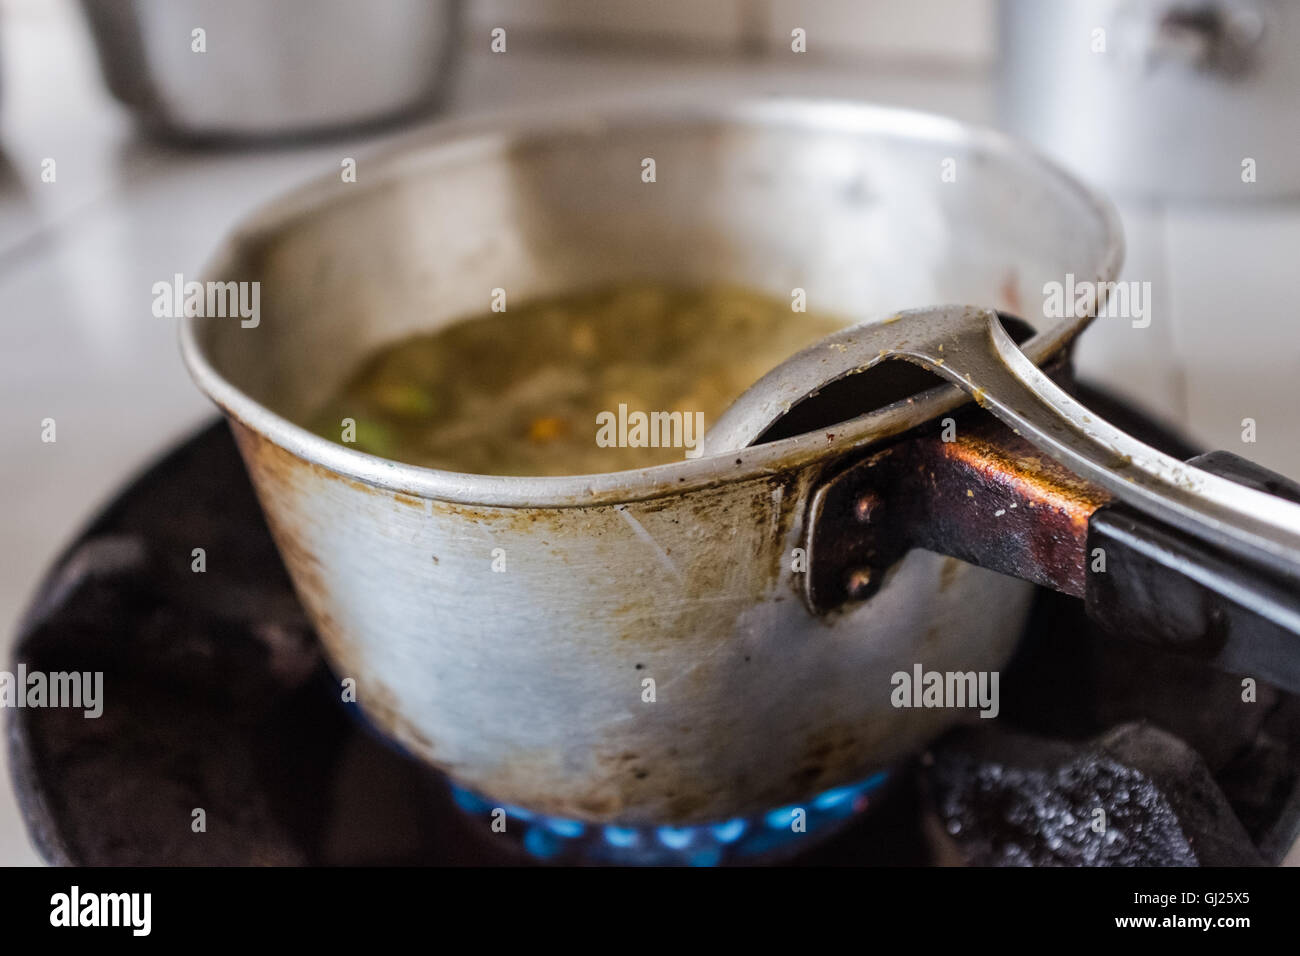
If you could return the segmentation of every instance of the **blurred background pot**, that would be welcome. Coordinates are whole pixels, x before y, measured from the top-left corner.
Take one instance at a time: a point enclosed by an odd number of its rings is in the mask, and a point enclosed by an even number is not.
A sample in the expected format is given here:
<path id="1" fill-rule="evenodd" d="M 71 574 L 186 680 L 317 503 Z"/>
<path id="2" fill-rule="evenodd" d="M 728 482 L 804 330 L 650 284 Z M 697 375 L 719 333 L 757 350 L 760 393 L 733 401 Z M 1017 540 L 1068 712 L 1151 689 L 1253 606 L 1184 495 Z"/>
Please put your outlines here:
<path id="1" fill-rule="evenodd" d="M 1300 124 L 1296 120 L 1295 96 L 1300 87 L 1300 59 L 1294 53 L 1300 38 L 1300 4 L 1249 0 L 1081 0 L 1069 3 L 1044 3 L 1033 0 L 1002 0 L 999 11 L 998 101 L 1003 123 L 1098 184 L 1120 193 L 1151 198 L 1222 199 L 1279 197 L 1300 194 Z M 1248 176 L 1243 164 L 1252 159 Z"/>
<path id="2" fill-rule="evenodd" d="M 460 6 L 455 0 L 275 0 L 82 0 L 110 91 L 155 132 L 186 139 L 271 138 L 330 132 L 415 114 L 433 106 L 443 90 L 451 60 Z"/>

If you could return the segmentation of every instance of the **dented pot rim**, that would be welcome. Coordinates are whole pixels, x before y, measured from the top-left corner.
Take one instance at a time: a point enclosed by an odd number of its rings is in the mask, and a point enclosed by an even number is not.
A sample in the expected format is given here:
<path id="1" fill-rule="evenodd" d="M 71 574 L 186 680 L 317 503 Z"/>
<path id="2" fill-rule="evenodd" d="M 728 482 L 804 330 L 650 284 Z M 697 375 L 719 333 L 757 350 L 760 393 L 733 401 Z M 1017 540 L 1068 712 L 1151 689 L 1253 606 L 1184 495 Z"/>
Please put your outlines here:
<path id="1" fill-rule="evenodd" d="M 361 452 L 320 437 L 256 401 L 209 363 L 201 332 L 202 317 L 185 316 L 180 321 L 181 354 L 193 379 L 229 418 L 303 462 L 372 487 L 419 498 L 485 507 L 572 508 L 619 505 L 785 475 L 798 469 L 836 460 L 958 407 L 969 400 L 955 385 L 942 385 L 902 402 L 826 429 L 736 451 L 629 471 L 567 476 L 498 476 L 456 472 L 402 463 Z M 349 202 L 483 144 L 512 145 L 570 135 L 584 136 L 655 123 L 713 123 L 834 132 L 884 133 L 902 140 L 941 142 L 1006 161 L 1018 161 L 1087 208 L 1107 238 L 1094 278 L 1101 284 L 1116 279 L 1125 247 L 1119 216 L 1110 201 L 1032 147 L 1004 133 L 933 114 L 842 99 L 794 96 L 718 96 L 665 99 L 658 96 L 623 97 L 598 109 L 505 110 L 442 122 L 383 150 L 368 162 L 368 177 L 349 194 Z M 202 272 L 202 280 L 227 277 L 246 250 L 271 243 L 278 232 L 306 216 L 343 201 L 334 187 L 336 174 L 328 173 L 259 208 L 230 234 Z M 1038 332 L 1020 347 L 1038 365 L 1064 349 L 1091 320 L 1081 317 L 1064 319 Z"/>

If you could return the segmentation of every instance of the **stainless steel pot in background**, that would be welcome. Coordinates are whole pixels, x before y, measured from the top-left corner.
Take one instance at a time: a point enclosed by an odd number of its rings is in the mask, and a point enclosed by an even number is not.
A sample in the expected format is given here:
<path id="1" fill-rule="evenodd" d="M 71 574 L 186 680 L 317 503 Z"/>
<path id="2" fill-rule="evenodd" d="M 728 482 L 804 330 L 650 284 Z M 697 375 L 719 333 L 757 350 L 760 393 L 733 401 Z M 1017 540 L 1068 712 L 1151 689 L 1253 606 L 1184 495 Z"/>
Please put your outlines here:
<path id="1" fill-rule="evenodd" d="M 1119 193 L 1142 197 L 1254 199 L 1300 195 L 1300 135 L 1296 99 L 1300 89 L 1300 4 L 1267 0 L 1074 0 L 1068 3 L 1002 0 L 999 11 L 998 97 L 1003 124 L 1101 186 Z M 1253 181 L 1243 181 L 1243 162 L 1253 161 Z"/>
<path id="2" fill-rule="evenodd" d="M 326 132 L 395 118 L 430 108 L 443 90 L 456 45 L 459 0 L 274 0 L 82 0 L 111 92 L 154 131 L 183 138 L 265 138 Z"/>

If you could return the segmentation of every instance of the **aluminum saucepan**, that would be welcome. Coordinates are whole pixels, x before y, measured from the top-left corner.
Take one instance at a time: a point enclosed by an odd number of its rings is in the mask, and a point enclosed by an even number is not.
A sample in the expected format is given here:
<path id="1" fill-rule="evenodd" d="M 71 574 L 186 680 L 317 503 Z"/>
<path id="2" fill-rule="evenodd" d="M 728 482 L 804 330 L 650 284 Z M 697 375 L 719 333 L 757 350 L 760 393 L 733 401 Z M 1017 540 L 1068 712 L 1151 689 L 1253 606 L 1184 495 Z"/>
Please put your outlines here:
<path id="1" fill-rule="evenodd" d="M 488 310 L 492 289 L 507 289 L 510 303 L 637 277 L 681 283 L 735 283 L 785 298 L 801 287 L 812 309 L 858 320 L 932 302 L 973 302 L 1034 314 L 1045 284 L 1069 276 L 1107 288 L 1122 258 L 1120 228 L 1108 203 L 1014 140 L 937 117 L 838 101 L 699 99 L 448 124 L 402 152 L 368 163 L 355 184 L 334 175 L 266 209 L 230 238 L 206 274 L 208 280 L 261 283 L 258 321 L 208 315 L 183 320 L 182 351 L 196 381 L 227 414 L 274 536 L 333 666 L 371 721 L 410 751 L 491 798 L 562 817 L 628 823 L 701 823 L 757 813 L 863 777 L 916 750 L 970 710 L 895 707 L 891 677 L 901 671 L 996 672 L 1012 654 L 1032 592 L 1028 584 L 947 556 L 912 549 L 879 578 L 869 599 L 822 612 L 806 602 L 808 516 L 823 484 L 885 438 L 919 426 L 963 400 L 949 385 L 879 414 L 722 454 L 637 471 L 568 477 L 492 477 L 425 469 L 369 456 L 300 428 L 368 349 Z M 1058 359 L 1089 317 L 1038 321 L 1023 350 L 1035 363 Z M 655 159 L 655 182 L 642 181 L 643 159 Z"/>

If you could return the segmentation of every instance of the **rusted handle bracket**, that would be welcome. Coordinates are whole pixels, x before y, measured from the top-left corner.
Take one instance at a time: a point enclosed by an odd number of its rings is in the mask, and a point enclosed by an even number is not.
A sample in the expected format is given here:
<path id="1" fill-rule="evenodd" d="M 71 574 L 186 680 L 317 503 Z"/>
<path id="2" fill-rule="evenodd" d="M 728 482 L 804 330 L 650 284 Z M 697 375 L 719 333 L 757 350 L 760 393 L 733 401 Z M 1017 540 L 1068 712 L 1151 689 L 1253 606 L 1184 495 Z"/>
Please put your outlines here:
<path id="1" fill-rule="evenodd" d="M 870 597 L 881 585 L 885 571 L 911 549 L 922 548 L 1078 596 L 1085 594 L 1088 518 L 1111 498 L 1102 490 L 1082 480 L 996 420 L 972 409 L 954 419 L 955 427 L 898 442 L 853 465 L 823 483 L 810 502 L 806 539 L 808 561 L 804 597 L 813 613 L 825 613 L 845 603 Z"/>
<path id="2" fill-rule="evenodd" d="M 1111 634 L 1201 658 L 1222 669 L 1255 677 L 1299 694 L 1300 569 L 1284 575 L 1207 544 L 1110 497 L 1044 455 L 1002 423 L 972 411 L 959 417 L 950 442 L 939 431 L 903 440 L 852 465 L 825 481 L 811 499 L 806 536 L 808 559 L 804 596 L 813 613 L 825 613 L 876 593 L 891 566 L 914 547 L 946 555 L 1085 599 L 1088 615 Z M 1216 452 L 1193 460 L 1194 465 L 1247 486 L 1300 503 L 1300 486 L 1234 456 Z"/>

